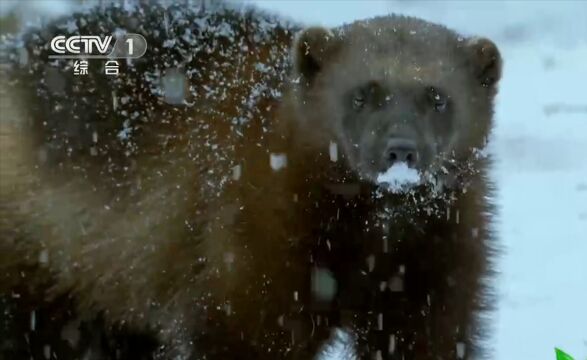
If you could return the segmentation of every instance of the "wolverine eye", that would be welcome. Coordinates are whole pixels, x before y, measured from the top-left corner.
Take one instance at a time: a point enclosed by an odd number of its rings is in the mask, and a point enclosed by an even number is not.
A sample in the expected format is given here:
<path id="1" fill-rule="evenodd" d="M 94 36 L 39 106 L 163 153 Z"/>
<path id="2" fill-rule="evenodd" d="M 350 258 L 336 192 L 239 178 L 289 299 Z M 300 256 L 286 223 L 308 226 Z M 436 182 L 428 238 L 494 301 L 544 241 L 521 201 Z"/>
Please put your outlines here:
<path id="1" fill-rule="evenodd" d="M 441 113 L 445 111 L 447 107 L 447 101 L 444 99 L 438 99 L 434 104 L 434 110 L 437 112 Z M 438 94 L 437 96 L 439 96 Z"/>
<path id="2" fill-rule="evenodd" d="M 364 108 L 366 100 L 364 94 L 363 94 L 359 92 L 353 97 L 353 109 L 358 110 L 360 110 Z"/>
<path id="3" fill-rule="evenodd" d="M 428 95 L 431 103 L 433 106 L 435 112 L 441 113 L 445 112 L 448 106 L 448 97 L 440 93 L 437 89 L 433 87 L 429 87 L 428 90 Z"/>
<path id="4" fill-rule="evenodd" d="M 367 107 L 372 110 L 376 110 L 381 108 L 391 101 L 391 95 L 387 94 L 385 90 L 378 82 L 374 81 L 370 81 L 358 88 L 353 92 L 352 103 L 353 108 L 356 112 L 362 110 Z"/>

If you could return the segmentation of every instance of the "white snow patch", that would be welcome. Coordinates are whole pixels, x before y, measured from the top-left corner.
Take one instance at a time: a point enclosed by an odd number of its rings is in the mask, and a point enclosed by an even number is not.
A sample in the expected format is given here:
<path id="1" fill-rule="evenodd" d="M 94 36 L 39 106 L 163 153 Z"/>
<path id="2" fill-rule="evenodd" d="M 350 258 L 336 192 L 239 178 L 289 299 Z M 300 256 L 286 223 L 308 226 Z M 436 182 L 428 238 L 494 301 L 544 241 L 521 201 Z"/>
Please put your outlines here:
<path id="1" fill-rule="evenodd" d="M 64 30 L 67 31 L 68 34 L 71 34 L 76 32 L 79 30 L 75 20 L 70 20 L 65 23 L 65 24 L 58 26 L 59 28 Z"/>
<path id="2" fill-rule="evenodd" d="M 232 169 L 232 179 L 236 181 L 239 180 L 242 174 L 242 170 L 241 165 L 235 165 Z"/>
<path id="3" fill-rule="evenodd" d="M 465 343 L 461 342 L 457 342 L 456 346 L 457 358 L 460 359 L 464 359 L 465 357 L 466 346 Z"/>
<path id="4" fill-rule="evenodd" d="M 358 358 L 355 353 L 355 350 L 353 346 L 355 340 L 348 330 L 337 328 L 332 334 L 330 338 L 326 343 L 326 345 L 318 358 L 320 360 L 357 360 Z"/>
<path id="5" fill-rule="evenodd" d="M 337 282 L 333 275 L 329 270 L 325 268 L 321 268 L 317 267 L 312 272 L 311 280 L 312 288 L 312 293 L 314 297 L 322 301 L 331 301 L 336 294 L 337 286 Z"/>
<path id="6" fill-rule="evenodd" d="M 185 93 L 187 80 L 184 73 L 182 73 L 177 67 L 172 69 L 168 70 L 166 75 L 161 79 L 161 83 L 165 101 L 169 104 L 174 105 L 182 104 L 186 97 Z"/>
<path id="7" fill-rule="evenodd" d="M 402 278 L 398 276 L 394 276 L 390 278 L 389 283 L 389 287 L 390 291 L 395 292 L 403 292 L 404 288 L 404 283 Z"/>
<path id="8" fill-rule="evenodd" d="M 270 156 L 270 164 L 271 168 L 275 171 L 278 171 L 287 166 L 287 155 L 282 153 L 271 153 Z"/>
<path id="9" fill-rule="evenodd" d="M 337 162 L 338 160 L 338 148 L 337 143 L 331 141 L 329 145 L 329 152 L 330 160 L 333 162 Z"/>
<path id="10" fill-rule="evenodd" d="M 389 338 L 388 352 L 389 354 L 393 354 L 395 352 L 396 346 L 396 338 L 394 334 L 391 334 Z"/>
<path id="11" fill-rule="evenodd" d="M 164 41 L 162 45 L 163 48 L 170 48 L 174 47 L 176 43 L 176 39 L 175 38 L 171 38 Z"/>
<path id="12" fill-rule="evenodd" d="M 36 313 L 33 309 L 30 314 L 30 329 L 31 331 L 35 331 L 36 329 Z"/>
<path id="13" fill-rule="evenodd" d="M 49 260 L 49 254 L 47 249 L 43 249 L 39 254 L 39 263 L 43 264 L 44 265 L 48 264 Z"/>
<path id="14" fill-rule="evenodd" d="M 420 175 L 417 170 L 408 167 L 407 163 L 401 162 L 393 165 L 386 171 L 378 175 L 376 180 L 380 184 L 387 184 L 388 188 L 393 192 L 398 192 L 403 190 L 413 185 L 418 184 L 421 180 Z"/>

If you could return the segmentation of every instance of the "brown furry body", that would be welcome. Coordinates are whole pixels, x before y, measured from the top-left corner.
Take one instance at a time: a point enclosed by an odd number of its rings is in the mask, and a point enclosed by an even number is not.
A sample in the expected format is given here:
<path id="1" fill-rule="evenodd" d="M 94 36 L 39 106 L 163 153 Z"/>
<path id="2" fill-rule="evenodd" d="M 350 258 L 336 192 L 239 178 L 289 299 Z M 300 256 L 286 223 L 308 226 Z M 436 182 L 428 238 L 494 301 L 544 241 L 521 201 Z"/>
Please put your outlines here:
<path id="1" fill-rule="evenodd" d="M 47 313 L 45 326 L 59 326 L 78 317 L 91 325 L 99 313 L 107 333 L 149 331 L 165 346 L 155 351 L 161 357 L 187 356 L 226 359 L 312 358 L 333 327 L 344 327 L 356 334 L 359 356 L 395 359 L 454 359 L 462 346 L 468 359 L 476 353 L 477 312 L 486 308 L 483 280 L 488 271 L 489 243 L 486 160 L 471 157 L 472 149 L 481 146 L 490 126 L 492 87 L 476 91 L 479 99 L 461 101 L 479 117 L 478 126 L 454 130 L 468 133 L 453 149 L 458 153 L 454 176 L 456 185 L 433 196 L 425 188 L 405 195 L 387 195 L 358 174 L 346 149 L 335 163 L 329 153 L 330 143 L 336 139 L 335 126 L 319 119 L 329 108 L 328 101 L 313 104 L 321 95 L 322 62 L 316 80 L 306 71 L 303 50 L 297 56 L 292 81 L 289 57 L 296 28 L 259 12 L 238 12 L 222 8 L 197 11 L 153 6 L 130 13 L 114 8 L 75 17 L 79 33 L 108 34 L 120 27 L 146 36 L 150 48 L 144 58 L 122 66 L 120 78 L 107 78 L 91 66 L 89 77 L 74 77 L 67 61 L 48 64 L 46 43 L 59 32 L 58 23 L 24 37 L 28 62 L 17 64 L 23 50 L 10 46 L 12 67 L 2 75 L 5 102 L 1 127 L 1 288 L 17 319 L 34 308 Z M 337 286 L 335 296 L 318 300 L 312 284 L 317 269 L 327 269 Z M 127 339 L 127 343 L 83 344 L 104 349 L 103 357 L 133 356 L 133 349 L 145 348 Z M 428 23 L 396 17 L 381 20 L 387 30 L 392 23 L 404 36 L 413 28 L 425 30 Z M 185 81 L 180 99 L 171 99 L 167 80 Z M 23 332 L 34 338 L 35 332 L 5 319 L 7 332 Z M 52 339 L 60 357 L 81 354 Z M 75 308 L 71 315 L 57 304 L 66 296 Z M 286 156 L 287 165 L 277 171 L 270 158 Z M 437 30 L 456 42 L 456 35 L 438 26 Z M 178 39 L 172 47 L 164 45 L 167 38 Z M 38 350 L 20 350 L 20 354 L 40 354 Z M 88 325 L 89 339 L 97 331 Z M 466 81 L 463 89 L 476 93 Z M 297 44 L 305 44 L 303 34 Z"/>

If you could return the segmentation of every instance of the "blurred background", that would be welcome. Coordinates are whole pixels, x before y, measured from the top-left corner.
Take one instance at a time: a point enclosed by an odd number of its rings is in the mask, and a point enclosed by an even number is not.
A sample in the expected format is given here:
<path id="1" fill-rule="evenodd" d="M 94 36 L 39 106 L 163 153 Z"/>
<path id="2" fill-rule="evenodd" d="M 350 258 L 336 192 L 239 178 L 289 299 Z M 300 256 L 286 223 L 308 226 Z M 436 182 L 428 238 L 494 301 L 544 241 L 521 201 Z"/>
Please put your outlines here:
<path id="1" fill-rule="evenodd" d="M 499 45 L 505 62 L 504 72 L 496 105 L 496 124 L 490 146 L 496 160 L 491 176 L 498 186 L 495 201 L 499 208 L 495 225 L 498 240 L 503 252 L 496 264 L 498 276 L 494 283 L 498 301 L 497 310 L 492 314 L 493 334 L 487 341 L 495 359 L 555 360 L 554 348 L 559 347 L 578 360 L 587 360 L 587 1 L 446 1 L 398 0 L 394 1 L 306 0 L 249 0 L 245 2 L 276 12 L 302 24 L 335 26 L 358 19 L 393 13 L 415 16 L 445 25 L 464 34 L 490 37 Z M 41 24 L 52 17 L 72 12 L 78 7 L 96 5 L 98 0 L 0 0 L 0 33 L 16 31 L 29 24 Z M 189 5 L 190 0 L 177 0 Z"/>

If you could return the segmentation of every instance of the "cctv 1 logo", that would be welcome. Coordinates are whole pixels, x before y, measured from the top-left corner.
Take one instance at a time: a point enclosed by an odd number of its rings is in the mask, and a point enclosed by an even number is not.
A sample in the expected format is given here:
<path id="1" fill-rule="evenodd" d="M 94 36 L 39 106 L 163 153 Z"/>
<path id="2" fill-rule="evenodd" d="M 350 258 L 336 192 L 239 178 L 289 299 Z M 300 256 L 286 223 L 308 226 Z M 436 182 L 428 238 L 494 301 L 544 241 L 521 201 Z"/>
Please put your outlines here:
<path id="1" fill-rule="evenodd" d="M 145 54 L 147 49 L 147 43 L 145 38 L 141 34 L 126 33 L 115 37 L 111 35 L 104 36 L 92 35 L 77 35 L 68 37 L 61 35 L 54 37 L 51 41 L 50 46 L 53 53 L 48 57 L 54 59 L 134 59 L 139 58 Z M 112 40 L 116 40 L 113 45 Z"/>

